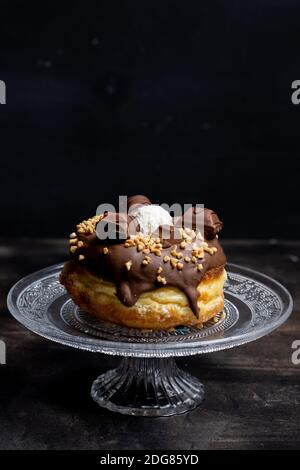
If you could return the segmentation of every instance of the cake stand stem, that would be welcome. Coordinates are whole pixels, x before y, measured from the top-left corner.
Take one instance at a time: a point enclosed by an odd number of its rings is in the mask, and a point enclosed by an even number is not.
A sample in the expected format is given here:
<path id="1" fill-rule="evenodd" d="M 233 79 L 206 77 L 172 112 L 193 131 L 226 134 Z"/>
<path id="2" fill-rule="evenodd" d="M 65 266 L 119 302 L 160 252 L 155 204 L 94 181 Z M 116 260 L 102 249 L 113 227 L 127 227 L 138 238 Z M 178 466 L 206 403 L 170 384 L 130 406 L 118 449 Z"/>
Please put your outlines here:
<path id="1" fill-rule="evenodd" d="M 192 409 L 199 405 L 204 398 L 204 388 L 200 381 L 186 372 L 178 368 L 174 358 L 146 358 L 124 357 L 117 368 L 109 371 L 99 376 L 92 385 L 91 396 L 100 406 L 119 413 L 138 416 L 169 416 L 183 413 Z"/>

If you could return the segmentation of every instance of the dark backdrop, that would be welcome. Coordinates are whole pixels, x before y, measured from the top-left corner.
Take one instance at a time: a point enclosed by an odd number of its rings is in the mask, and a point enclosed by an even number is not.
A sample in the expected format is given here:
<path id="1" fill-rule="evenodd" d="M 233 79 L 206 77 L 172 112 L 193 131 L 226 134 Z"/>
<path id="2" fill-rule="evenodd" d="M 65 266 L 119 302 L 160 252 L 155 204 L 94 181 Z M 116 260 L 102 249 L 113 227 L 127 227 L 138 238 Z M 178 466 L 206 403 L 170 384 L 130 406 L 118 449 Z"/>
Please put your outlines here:
<path id="1" fill-rule="evenodd" d="M 34 4 L 27 1 L 0 1 L 0 79 L 6 81 L 8 104 L 0 106 L 1 165 L 1 234 L 7 236 L 65 236 L 77 221 L 94 213 L 98 203 L 115 201 L 118 194 L 146 193 L 156 202 L 199 202 L 216 209 L 225 223 L 224 237 L 281 237 L 298 238 L 299 224 L 298 196 L 300 108 L 291 103 L 291 82 L 300 78 L 300 2 L 295 0 L 207 1 L 131 1 L 41 2 Z"/>

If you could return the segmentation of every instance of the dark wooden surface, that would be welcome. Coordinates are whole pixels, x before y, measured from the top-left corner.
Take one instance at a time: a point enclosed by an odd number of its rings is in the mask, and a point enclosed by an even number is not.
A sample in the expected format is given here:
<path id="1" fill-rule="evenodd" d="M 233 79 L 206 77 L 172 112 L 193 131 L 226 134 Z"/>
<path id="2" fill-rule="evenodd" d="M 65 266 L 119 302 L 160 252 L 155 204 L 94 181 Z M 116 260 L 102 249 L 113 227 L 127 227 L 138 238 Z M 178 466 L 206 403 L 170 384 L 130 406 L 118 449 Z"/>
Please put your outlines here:
<path id="1" fill-rule="evenodd" d="M 235 349 L 208 355 L 179 359 L 180 366 L 202 379 L 206 388 L 206 399 L 202 406 L 187 414 L 170 418 L 133 418 L 112 413 L 98 407 L 89 396 L 91 383 L 98 374 L 113 366 L 118 362 L 117 358 L 74 350 L 43 339 L 27 331 L 9 315 L 6 305 L 6 296 L 9 289 L 19 278 L 35 270 L 65 259 L 65 242 L 58 240 L 27 240 L 15 242 L 3 240 L 0 246 L 0 282 L 1 288 L 0 337 L 7 343 L 7 365 L 0 366 L 0 449 L 7 449 L 165 449 L 300 448 L 300 366 L 291 364 L 292 341 L 300 338 L 299 304 L 300 262 L 300 243 L 271 240 L 266 242 L 244 241 L 227 241 L 224 245 L 230 261 L 254 268 L 272 276 L 287 286 L 295 301 L 294 311 L 289 321 L 279 330 L 260 340 Z"/>

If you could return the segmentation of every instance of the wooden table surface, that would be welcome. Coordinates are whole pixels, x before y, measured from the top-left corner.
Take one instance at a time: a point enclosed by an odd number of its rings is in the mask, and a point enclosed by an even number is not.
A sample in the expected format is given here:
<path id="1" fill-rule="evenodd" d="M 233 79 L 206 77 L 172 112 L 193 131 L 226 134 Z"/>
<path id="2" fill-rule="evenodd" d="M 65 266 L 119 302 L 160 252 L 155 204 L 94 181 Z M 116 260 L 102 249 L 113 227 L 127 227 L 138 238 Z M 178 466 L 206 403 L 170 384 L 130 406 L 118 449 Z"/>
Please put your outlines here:
<path id="1" fill-rule="evenodd" d="M 274 240 L 262 241 L 225 241 L 224 245 L 229 261 L 257 269 L 275 278 L 289 289 L 295 302 L 293 314 L 287 323 L 278 330 L 264 338 L 238 348 L 207 355 L 178 359 L 179 365 L 201 379 L 206 387 L 206 401 L 191 413 L 169 418 L 135 418 L 112 413 L 97 406 L 89 396 L 92 381 L 101 373 L 117 364 L 118 358 L 85 352 L 58 345 L 29 332 L 12 318 L 6 307 L 6 296 L 9 289 L 19 278 L 36 270 L 64 260 L 66 256 L 66 242 L 61 240 L 2 240 L 0 244 L 0 339 L 5 341 L 7 349 L 7 365 L 0 365 L 0 449 L 113 449 L 170 450 L 263 448 L 300 448 L 300 365 L 293 365 L 291 358 L 293 340 L 300 340 L 299 292 L 300 276 L 300 243 Z"/>

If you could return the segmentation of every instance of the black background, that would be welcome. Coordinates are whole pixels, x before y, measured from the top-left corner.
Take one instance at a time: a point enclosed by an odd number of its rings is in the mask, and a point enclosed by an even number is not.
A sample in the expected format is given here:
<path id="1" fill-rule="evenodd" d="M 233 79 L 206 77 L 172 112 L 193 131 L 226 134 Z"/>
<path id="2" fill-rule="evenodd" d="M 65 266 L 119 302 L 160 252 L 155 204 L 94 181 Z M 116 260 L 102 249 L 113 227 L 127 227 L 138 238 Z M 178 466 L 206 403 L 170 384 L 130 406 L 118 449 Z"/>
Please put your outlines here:
<path id="1" fill-rule="evenodd" d="M 209 1 L 140 1 L 32 2 L 11 0 L 0 2 L 0 79 L 7 83 L 7 104 L 0 106 L 1 181 L 1 233 L 6 236 L 67 236 L 77 221 L 94 214 L 100 202 L 115 202 L 119 194 L 145 193 L 156 202 L 199 202 L 216 209 L 225 223 L 224 237 L 241 237 L 298 238 L 299 224 L 298 196 L 300 107 L 291 103 L 291 83 L 300 77 L 300 2 L 293 0 Z"/>

